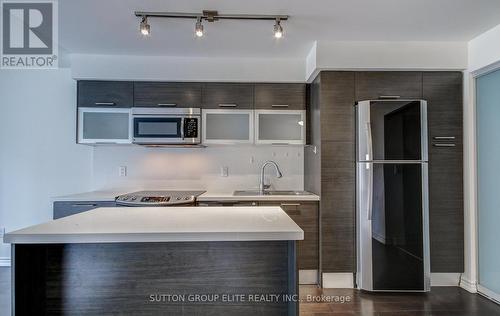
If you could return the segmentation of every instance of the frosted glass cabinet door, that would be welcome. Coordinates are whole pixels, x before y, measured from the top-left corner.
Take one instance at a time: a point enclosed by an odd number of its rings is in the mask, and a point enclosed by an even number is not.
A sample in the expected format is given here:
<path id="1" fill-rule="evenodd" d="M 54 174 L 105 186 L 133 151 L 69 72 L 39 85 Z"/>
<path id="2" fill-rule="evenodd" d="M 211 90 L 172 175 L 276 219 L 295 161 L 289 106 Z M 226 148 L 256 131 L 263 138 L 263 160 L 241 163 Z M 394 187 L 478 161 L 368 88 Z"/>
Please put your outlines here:
<path id="1" fill-rule="evenodd" d="M 257 110 L 255 113 L 256 126 L 255 131 L 255 139 L 257 144 L 294 144 L 301 145 L 305 144 L 305 111 L 301 110 Z"/>
<path id="2" fill-rule="evenodd" d="M 202 122 L 203 126 L 203 144 L 246 144 L 253 143 L 253 110 L 232 110 L 210 109 L 204 109 Z"/>
<path id="3" fill-rule="evenodd" d="M 85 144 L 116 143 L 121 143 L 126 144 L 131 142 L 130 110 L 125 108 L 78 108 L 78 143 Z"/>

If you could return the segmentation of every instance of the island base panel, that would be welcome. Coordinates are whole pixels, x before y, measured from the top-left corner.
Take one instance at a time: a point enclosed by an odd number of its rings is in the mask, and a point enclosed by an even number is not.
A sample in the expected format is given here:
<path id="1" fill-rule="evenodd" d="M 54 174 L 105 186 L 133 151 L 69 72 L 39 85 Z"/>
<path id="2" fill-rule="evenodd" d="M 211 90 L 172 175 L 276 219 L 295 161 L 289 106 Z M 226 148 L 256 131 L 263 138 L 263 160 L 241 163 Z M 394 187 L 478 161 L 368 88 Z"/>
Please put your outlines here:
<path id="1" fill-rule="evenodd" d="M 91 244 L 17 244 L 12 246 L 13 270 L 13 315 L 207 315 L 298 315 L 298 304 L 291 295 L 298 295 L 295 241 L 264 241 L 236 242 L 127 243 Z"/>

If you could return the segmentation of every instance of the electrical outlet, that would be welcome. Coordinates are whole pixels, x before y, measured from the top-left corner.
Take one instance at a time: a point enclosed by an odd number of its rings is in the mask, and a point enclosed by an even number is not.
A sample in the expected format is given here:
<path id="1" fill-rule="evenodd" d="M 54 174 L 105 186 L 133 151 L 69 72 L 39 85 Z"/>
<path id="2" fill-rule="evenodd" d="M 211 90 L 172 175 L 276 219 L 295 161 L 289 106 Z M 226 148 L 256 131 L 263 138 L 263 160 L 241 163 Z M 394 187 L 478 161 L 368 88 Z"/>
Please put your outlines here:
<path id="1" fill-rule="evenodd" d="M 120 166 L 118 172 L 120 177 L 126 177 L 127 175 L 127 167 L 125 166 Z"/>
<path id="2" fill-rule="evenodd" d="M 227 166 L 223 166 L 221 167 L 220 168 L 220 176 L 223 177 L 228 177 L 228 168 Z"/>

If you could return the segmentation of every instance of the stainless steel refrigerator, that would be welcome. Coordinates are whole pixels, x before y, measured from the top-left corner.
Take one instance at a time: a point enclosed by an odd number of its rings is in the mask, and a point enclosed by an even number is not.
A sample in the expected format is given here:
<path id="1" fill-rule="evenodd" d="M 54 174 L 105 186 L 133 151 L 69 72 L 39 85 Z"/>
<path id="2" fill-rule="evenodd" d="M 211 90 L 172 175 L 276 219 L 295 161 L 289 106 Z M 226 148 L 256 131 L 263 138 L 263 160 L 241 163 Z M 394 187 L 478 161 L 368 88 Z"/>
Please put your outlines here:
<path id="1" fill-rule="evenodd" d="M 427 130 L 427 105 L 425 100 L 374 100 L 358 102 L 356 106 L 356 135 L 357 148 L 356 171 L 357 249 L 357 269 L 356 280 L 358 288 L 369 291 L 401 291 L 424 292 L 430 290 L 430 273 L 428 213 L 428 153 Z"/>

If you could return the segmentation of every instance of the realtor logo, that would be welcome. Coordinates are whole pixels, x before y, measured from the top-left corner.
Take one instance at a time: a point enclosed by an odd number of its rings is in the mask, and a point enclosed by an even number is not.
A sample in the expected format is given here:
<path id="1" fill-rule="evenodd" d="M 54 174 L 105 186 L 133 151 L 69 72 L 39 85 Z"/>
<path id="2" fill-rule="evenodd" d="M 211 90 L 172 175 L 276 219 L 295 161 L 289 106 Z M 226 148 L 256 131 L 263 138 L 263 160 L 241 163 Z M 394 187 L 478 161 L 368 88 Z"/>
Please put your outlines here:
<path id="1" fill-rule="evenodd" d="M 10 1 L 2 1 L 2 40 L 1 63 L 1 68 L 22 68 L 26 69 L 41 68 L 57 68 L 58 64 L 57 47 L 57 3 L 53 1 L 30 2 Z"/>

